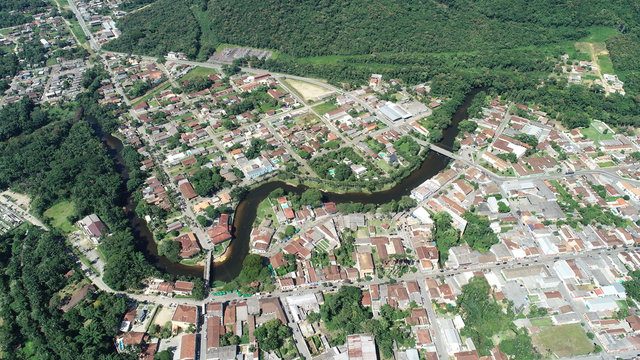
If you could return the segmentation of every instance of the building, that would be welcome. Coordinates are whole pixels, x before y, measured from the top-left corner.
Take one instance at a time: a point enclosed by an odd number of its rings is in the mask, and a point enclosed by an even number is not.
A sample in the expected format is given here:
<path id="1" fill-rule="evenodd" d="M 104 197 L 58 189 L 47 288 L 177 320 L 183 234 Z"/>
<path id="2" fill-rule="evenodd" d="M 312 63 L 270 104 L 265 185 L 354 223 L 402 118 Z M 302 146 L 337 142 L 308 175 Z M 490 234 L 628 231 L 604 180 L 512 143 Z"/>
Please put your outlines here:
<path id="1" fill-rule="evenodd" d="M 209 236 L 212 243 L 217 244 L 227 241 L 232 239 L 231 228 L 229 221 L 229 214 L 221 214 L 217 221 L 217 224 L 212 228 L 207 231 L 207 235 Z"/>
<path id="2" fill-rule="evenodd" d="M 201 249 L 193 232 L 189 232 L 182 235 L 174 240 L 180 242 L 181 246 L 180 255 L 183 258 L 188 258 L 192 257 L 198 253 L 199 253 Z"/>
<path id="3" fill-rule="evenodd" d="M 196 197 L 197 195 L 192 185 L 188 180 L 185 180 L 178 184 L 179 189 L 181 193 L 185 198 L 189 200 Z"/>
<path id="4" fill-rule="evenodd" d="M 196 344 L 197 336 L 194 332 L 193 334 L 186 334 L 182 336 L 180 346 L 180 355 L 179 360 L 196 360 Z"/>
<path id="5" fill-rule="evenodd" d="M 357 253 L 357 264 L 361 277 L 370 276 L 374 274 L 374 262 L 373 258 L 372 253 L 367 252 L 365 253 Z"/>
<path id="6" fill-rule="evenodd" d="M 347 336 L 348 360 L 378 360 L 377 356 L 374 339 L 371 335 L 359 334 L 356 334 Z"/>
<path id="7" fill-rule="evenodd" d="M 101 236 L 106 234 L 107 230 L 106 226 L 101 221 L 96 214 L 91 214 L 80 220 L 78 223 L 81 227 L 87 236 L 89 236 L 93 241 L 97 241 Z"/>
<path id="8" fill-rule="evenodd" d="M 382 83 L 382 78 L 384 77 L 380 74 L 372 74 L 370 78 L 369 85 L 369 87 L 376 89 L 381 87 Z"/>
<path id="9" fill-rule="evenodd" d="M 178 305 L 176 309 L 172 318 L 172 331 L 175 333 L 179 332 L 180 329 L 185 330 L 190 326 L 197 326 L 198 308 L 195 306 L 182 305 Z"/>

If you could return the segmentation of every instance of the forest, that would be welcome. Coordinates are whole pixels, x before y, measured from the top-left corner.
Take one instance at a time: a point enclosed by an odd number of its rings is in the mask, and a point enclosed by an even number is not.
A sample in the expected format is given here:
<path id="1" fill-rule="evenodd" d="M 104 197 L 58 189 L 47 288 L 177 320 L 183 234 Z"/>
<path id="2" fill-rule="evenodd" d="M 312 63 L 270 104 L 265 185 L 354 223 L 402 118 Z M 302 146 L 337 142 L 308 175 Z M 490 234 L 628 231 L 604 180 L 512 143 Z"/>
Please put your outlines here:
<path id="1" fill-rule="evenodd" d="M 11 359 L 59 359 L 63 360 L 90 359 L 106 360 L 131 359 L 130 355 L 116 354 L 112 340 L 117 333 L 121 317 L 126 307 L 125 298 L 101 292 L 89 292 L 85 299 L 65 313 L 59 309 L 69 295 L 62 290 L 82 279 L 81 273 L 73 264 L 67 252 L 63 237 L 53 232 L 46 232 L 30 225 L 24 225 L 0 236 L 0 267 L 6 270 L 0 273 L 0 316 L 3 320 L 0 324 L 0 353 L 11 354 Z M 65 277 L 69 270 L 74 270 L 75 274 L 69 277 Z"/>
<path id="2" fill-rule="evenodd" d="M 445 0 L 435 3 L 417 1 L 391 2 L 379 0 L 356 1 L 352 0 L 310 1 L 289 0 L 249 2 L 239 0 L 223 1 L 190 0 L 186 1 L 159 0 L 146 8 L 123 19 L 119 24 L 125 35 L 109 45 L 109 49 L 127 52 L 133 49 L 151 55 L 160 55 L 168 49 L 182 51 L 191 56 L 197 55 L 200 46 L 214 49 L 217 44 L 229 43 L 276 50 L 291 56 L 344 55 L 383 53 L 434 52 L 459 52 L 547 45 L 568 40 L 576 40 L 586 35 L 585 27 L 596 25 L 629 28 L 637 26 L 638 3 L 630 0 L 613 3 L 603 0 L 590 0 L 578 2 L 563 0 L 547 1 L 539 0 L 533 1 Z"/>

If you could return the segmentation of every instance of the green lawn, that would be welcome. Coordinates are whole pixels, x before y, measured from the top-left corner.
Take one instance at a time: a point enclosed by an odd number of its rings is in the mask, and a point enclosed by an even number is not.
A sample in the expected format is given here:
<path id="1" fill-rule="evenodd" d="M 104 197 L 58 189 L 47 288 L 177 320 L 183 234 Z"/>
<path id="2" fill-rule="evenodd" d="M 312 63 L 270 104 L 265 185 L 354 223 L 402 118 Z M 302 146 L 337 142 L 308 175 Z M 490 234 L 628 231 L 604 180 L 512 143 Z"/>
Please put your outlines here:
<path id="1" fill-rule="evenodd" d="M 553 324 L 552 319 L 550 318 L 539 318 L 535 319 L 531 319 L 530 321 L 533 326 L 542 327 L 548 326 L 552 326 Z"/>
<path id="2" fill-rule="evenodd" d="M 338 109 L 339 107 L 335 104 L 331 102 L 327 102 L 320 104 L 313 107 L 313 108 L 318 114 L 323 115 L 327 113 L 328 112 Z"/>
<path id="3" fill-rule="evenodd" d="M 61 201 L 56 204 L 45 211 L 43 215 L 46 217 L 51 219 L 51 224 L 55 227 L 61 230 L 66 233 L 72 232 L 74 229 L 73 224 L 69 223 L 68 217 L 76 214 L 75 206 L 73 202 L 69 201 Z"/>
<path id="4" fill-rule="evenodd" d="M 591 123 L 591 124 L 588 128 L 584 128 L 580 130 L 583 135 L 596 142 L 613 139 L 613 133 L 609 131 L 608 133 L 601 133 L 596 127 L 595 128 L 593 123 Z"/>
<path id="5" fill-rule="evenodd" d="M 271 201 L 267 198 L 261 202 L 258 206 L 256 218 L 254 222 L 254 226 L 258 225 L 266 218 L 272 219 L 276 228 L 278 225 L 275 214 L 271 206 Z"/>
<path id="6" fill-rule="evenodd" d="M 598 163 L 598 166 L 601 168 L 611 167 L 616 165 L 615 163 L 611 161 L 606 161 L 608 162 Z"/>
<path id="7" fill-rule="evenodd" d="M 539 352 L 545 356 L 550 352 L 560 357 L 583 355 L 590 353 L 593 349 L 593 343 L 589 340 L 580 324 L 569 324 L 566 325 L 546 327 L 537 333 L 533 335 L 532 339 Z"/>
<path id="8" fill-rule="evenodd" d="M 218 73 L 217 69 L 198 66 L 191 70 L 184 76 L 179 80 L 182 81 L 187 81 L 196 78 L 203 77 L 207 76 L 211 74 L 216 74 Z"/>

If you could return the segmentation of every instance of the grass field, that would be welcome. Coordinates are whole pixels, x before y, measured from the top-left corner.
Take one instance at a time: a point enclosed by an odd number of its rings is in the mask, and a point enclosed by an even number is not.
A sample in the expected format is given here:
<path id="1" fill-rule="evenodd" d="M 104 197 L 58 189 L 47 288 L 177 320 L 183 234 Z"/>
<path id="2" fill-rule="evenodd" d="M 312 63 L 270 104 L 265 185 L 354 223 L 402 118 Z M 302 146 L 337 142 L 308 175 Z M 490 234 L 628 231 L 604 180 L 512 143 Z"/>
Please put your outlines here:
<path id="1" fill-rule="evenodd" d="M 594 141 L 599 142 L 603 140 L 609 140 L 613 139 L 613 133 L 609 131 L 608 133 L 601 133 L 594 125 L 594 123 L 591 123 L 589 127 L 580 130 L 583 135 Z"/>
<path id="2" fill-rule="evenodd" d="M 269 218 L 273 221 L 276 228 L 278 225 L 274 211 L 271 207 L 271 201 L 267 198 L 261 202 L 258 206 L 256 220 L 255 218 L 254 225 L 256 226 L 260 224 L 265 218 Z"/>
<path id="3" fill-rule="evenodd" d="M 313 108 L 319 115 L 323 115 L 327 113 L 328 112 L 338 109 L 337 105 L 331 102 L 326 102 L 321 104 L 320 104 L 313 107 Z"/>
<path id="4" fill-rule="evenodd" d="M 208 76 L 208 75 L 212 74 L 216 74 L 219 72 L 215 69 L 198 66 L 191 70 L 184 76 L 179 80 L 182 81 L 187 81 L 195 78 Z"/>
<path id="5" fill-rule="evenodd" d="M 533 343 L 541 354 L 545 355 L 551 352 L 560 357 L 583 355 L 590 353 L 593 349 L 593 345 L 586 335 L 580 324 L 569 324 L 566 325 L 546 327 L 537 333 L 533 335 Z"/>
<path id="6" fill-rule="evenodd" d="M 144 101 L 148 101 L 163 90 L 167 89 L 171 87 L 171 83 L 169 81 L 165 81 L 165 82 L 161 84 L 143 96 L 134 101 L 132 104 L 134 106 Z"/>
<path id="7" fill-rule="evenodd" d="M 61 230 L 66 233 L 72 232 L 74 229 L 73 224 L 69 223 L 68 217 L 75 214 L 75 206 L 73 202 L 69 201 L 61 201 L 56 204 L 45 211 L 43 215 L 46 217 L 51 219 L 51 224 L 55 227 Z"/>
<path id="8" fill-rule="evenodd" d="M 69 21 L 71 25 L 71 30 L 81 45 L 87 43 L 87 39 L 85 34 L 77 20 L 76 21 L 75 17 L 69 20 Z"/>
<path id="9" fill-rule="evenodd" d="M 533 326 L 542 327 L 548 326 L 552 326 L 553 324 L 551 318 L 538 318 L 536 319 L 531 319 L 530 321 Z"/>
<path id="10" fill-rule="evenodd" d="M 609 38 L 610 38 L 620 33 L 616 29 L 608 27 L 602 26 L 595 26 L 588 29 L 591 34 L 585 38 L 578 40 L 584 42 L 603 42 Z"/>
<path id="11" fill-rule="evenodd" d="M 613 64 L 608 54 L 602 54 L 598 56 L 598 63 L 603 74 L 615 74 L 615 70 L 614 69 Z"/>

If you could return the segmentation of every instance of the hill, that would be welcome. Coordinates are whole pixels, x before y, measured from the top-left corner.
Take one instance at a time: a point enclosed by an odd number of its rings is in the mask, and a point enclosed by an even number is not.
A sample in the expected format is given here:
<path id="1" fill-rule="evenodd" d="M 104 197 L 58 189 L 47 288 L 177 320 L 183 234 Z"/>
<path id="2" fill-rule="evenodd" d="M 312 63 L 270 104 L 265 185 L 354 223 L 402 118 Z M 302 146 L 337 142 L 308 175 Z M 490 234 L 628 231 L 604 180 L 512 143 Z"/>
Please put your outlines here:
<path id="1" fill-rule="evenodd" d="M 369 54 L 383 52 L 417 52 L 422 53 L 471 51 L 547 45 L 567 40 L 575 40 L 586 35 L 586 28 L 595 24 L 628 29 L 638 25 L 632 14 L 640 12 L 638 2 L 630 0 L 612 2 L 603 0 L 586 0 L 577 2 L 566 0 L 445 0 L 435 1 L 417 0 L 397 2 L 385 0 L 269 0 L 262 1 L 221 0 L 159 0 L 151 5 L 126 17 L 118 23 L 124 35 L 107 46 L 112 50 L 159 55 L 169 50 L 182 51 L 192 57 L 206 57 L 218 44 L 229 43 L 276 50 L 292 56 L 341 55 Z"/>

